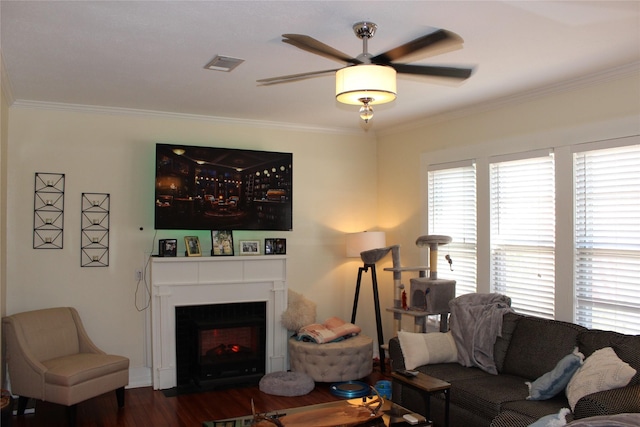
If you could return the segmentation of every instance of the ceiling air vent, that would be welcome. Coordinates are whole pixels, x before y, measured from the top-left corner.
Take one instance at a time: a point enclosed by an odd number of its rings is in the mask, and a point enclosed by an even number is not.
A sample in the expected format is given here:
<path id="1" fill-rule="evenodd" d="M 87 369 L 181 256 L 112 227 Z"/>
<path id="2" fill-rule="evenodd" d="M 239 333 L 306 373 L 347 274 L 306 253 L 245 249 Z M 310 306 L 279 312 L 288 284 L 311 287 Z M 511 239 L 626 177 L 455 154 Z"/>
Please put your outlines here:
<path id="1" fill-rule="evenodd" d="M 228 72 L 232 70 L 242 63 L 245 60 L 236 58 L 224 56 L 217 55 L 203 68 L 207 69 L 219 71 L 224 71 Z"/>

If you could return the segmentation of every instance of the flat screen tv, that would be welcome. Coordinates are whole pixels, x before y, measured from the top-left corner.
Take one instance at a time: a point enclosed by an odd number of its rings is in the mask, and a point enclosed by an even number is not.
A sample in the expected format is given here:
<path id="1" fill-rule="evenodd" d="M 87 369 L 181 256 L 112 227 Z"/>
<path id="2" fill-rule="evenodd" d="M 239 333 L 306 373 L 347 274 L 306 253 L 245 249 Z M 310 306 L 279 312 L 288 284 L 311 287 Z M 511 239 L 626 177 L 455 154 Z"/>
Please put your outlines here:
<path id="1" fill-rule="evenodd" d="M 164 144 L 156 144 L 155 206 L 155 228 L 178 230 L 292 230 L 292 153 L 287 153 L 211 147 Z"/>

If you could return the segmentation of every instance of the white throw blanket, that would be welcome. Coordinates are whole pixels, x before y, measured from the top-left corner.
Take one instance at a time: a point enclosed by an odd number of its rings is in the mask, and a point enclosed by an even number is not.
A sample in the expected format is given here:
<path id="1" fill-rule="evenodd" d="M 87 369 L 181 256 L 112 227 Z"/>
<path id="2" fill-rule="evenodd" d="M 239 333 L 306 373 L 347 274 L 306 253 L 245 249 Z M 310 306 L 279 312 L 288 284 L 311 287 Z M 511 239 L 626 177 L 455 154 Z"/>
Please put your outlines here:
<path id="1" fill-rule="evenodd" d="M 472 293 L 460 296 L 449 302 L 451 314 L 450 319 L 450 327 L 458 352 L 458 363 L 467 367 L 478 367 L 491 374 L 497 374 L 497 369 L 494 361 L 493 348 L 497 338 L 502 335 L 502 325 L 503 315 L 511 311 L 511 298 L 497 293 L 487 294 Z"/>

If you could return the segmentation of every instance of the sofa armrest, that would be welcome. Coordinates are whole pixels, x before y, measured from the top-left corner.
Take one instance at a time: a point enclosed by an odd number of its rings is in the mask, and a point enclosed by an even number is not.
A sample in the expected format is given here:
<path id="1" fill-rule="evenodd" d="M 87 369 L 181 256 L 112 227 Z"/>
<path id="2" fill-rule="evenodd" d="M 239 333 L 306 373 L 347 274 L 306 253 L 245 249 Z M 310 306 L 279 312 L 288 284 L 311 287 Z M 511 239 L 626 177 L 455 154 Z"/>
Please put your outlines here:
<path id="1" fill-rule="evenodd" d="M 615 389 L 598 392 L 585 396 L 578 401 L 574 409 L 574 415 L 576 419 L 602 415 L 613 415 L 621 413 L 635 413 L 640 412 L 640 384 Z"/>
<path id="2" fill-rule="evenodd" d="M 394 337 L 389 340 L 389 351 L 391 371 L 395 371 L 405 369 L 405 365 L 404 358 L 398 337 Z"/>

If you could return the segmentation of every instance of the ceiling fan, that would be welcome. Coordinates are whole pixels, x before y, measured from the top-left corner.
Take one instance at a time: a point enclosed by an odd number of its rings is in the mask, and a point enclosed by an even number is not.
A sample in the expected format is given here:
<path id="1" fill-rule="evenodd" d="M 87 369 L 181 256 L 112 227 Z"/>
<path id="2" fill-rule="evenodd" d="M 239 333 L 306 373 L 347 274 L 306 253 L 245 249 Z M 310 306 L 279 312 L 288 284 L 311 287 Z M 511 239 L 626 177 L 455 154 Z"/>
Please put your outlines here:
<path id="1" fill-rule="evenodd" d="M 416 52 L 429 48 L 434 48 L 452 44 L 461 45 L 464 41 L 457 35 L 449 31 L 439 29 L 395 48 L 374 56 L 368 52 L 368 40 L 373 37 L 377 28 L 375 23 L 364 21 L 353 24 L 354 33 L 363 41 L 363 52 L 356 57 L 352 57 L 307 35 L 293 34 L 282 34 L 284 42 L 301 49 L 346 64 L 343 68 L 293 74 L 257 80 L 261 85 L 269 85 L 291 82 L 336 73 L 336 97 L 339 102 L 354 105 L 363 105 L 359 112 L 365 123 L 374 115 L 371 105 L 392 102 L 396 97 L 396 73 L 415 75 L 434 76 L 464 80 L 472 74 L 474 68 L 408 64 L 392 62 Z"/>

